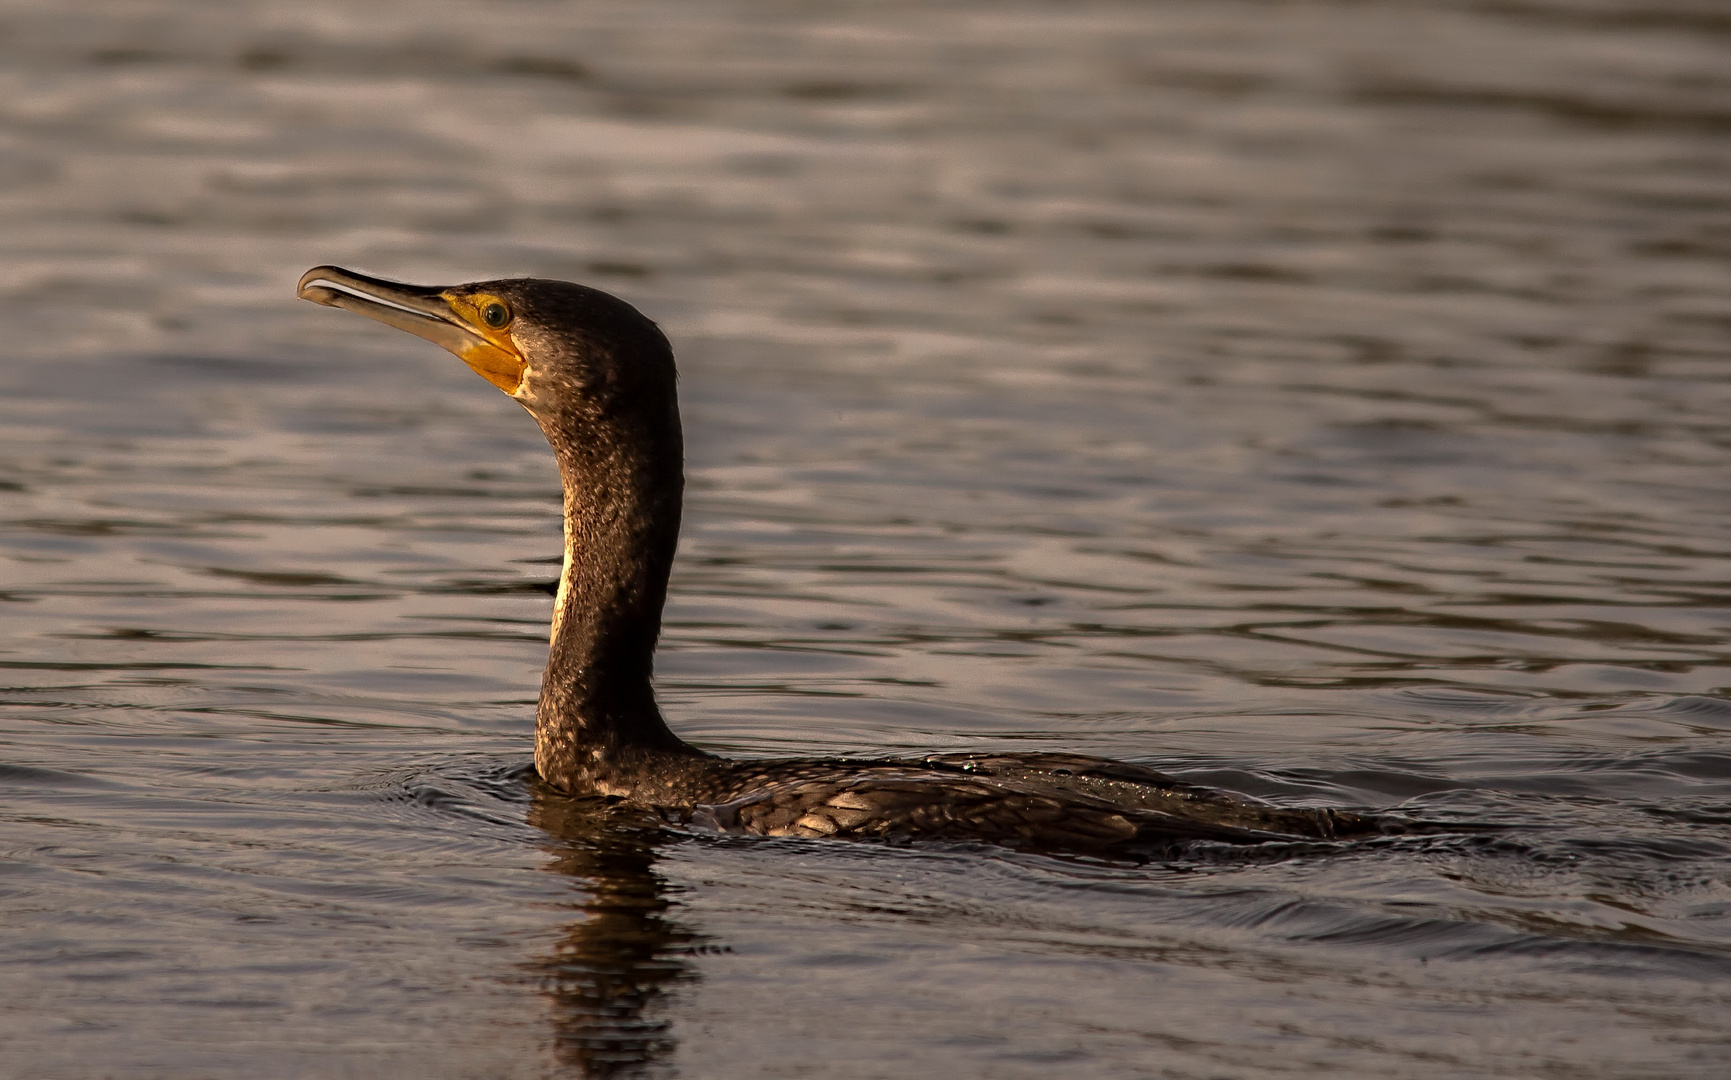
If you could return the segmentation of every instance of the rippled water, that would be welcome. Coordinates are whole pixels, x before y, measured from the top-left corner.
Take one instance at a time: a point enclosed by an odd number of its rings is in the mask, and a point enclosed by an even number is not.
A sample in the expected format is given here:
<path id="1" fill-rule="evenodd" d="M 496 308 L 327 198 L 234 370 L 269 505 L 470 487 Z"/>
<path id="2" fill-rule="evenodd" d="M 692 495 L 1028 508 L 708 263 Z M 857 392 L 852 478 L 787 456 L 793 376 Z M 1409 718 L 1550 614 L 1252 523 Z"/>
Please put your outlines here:
<path id="1" fill-rule="evenodd" d="M 927 4 L 302 2 L 274 1 L 0 10 L 0 387 L 0 1074 L 29 1078 L 280 1076 L 1708 1077 L 1731 1055 L 1731 24 L 1717 0 L 1512 0 Z M 536 789 L 526 769 L 558 535 L 557 481 L 541 438 L 518 408 L 432 346 L 291 297 L 301 270 L 328 261 L 429 283 L 524 272 L 599 284 L 660 319 L 681 354 L 691 490 L 659 678 L 674 728 L 708 748 L 742 755 L 1050 747 L 1128 758 L 1270 800 L 1502 822 L 1494 835 L 1132 867 L 963 850 L 676 836 Z"/>

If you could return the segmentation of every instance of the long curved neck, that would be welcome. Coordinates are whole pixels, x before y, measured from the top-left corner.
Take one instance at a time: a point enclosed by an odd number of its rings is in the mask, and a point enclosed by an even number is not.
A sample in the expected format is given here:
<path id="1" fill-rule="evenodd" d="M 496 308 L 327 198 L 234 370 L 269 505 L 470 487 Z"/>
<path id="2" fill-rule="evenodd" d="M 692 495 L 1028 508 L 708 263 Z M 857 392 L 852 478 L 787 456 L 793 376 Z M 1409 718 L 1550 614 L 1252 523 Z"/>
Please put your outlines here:
<path id="1" fill-rule="evenodd" d="M 669 731 L 655 702 L 651 681 L 653 658 L 679 526 L 683 482 L 680 440 L 676 426 L 670 441 L 665 432 L 647 451 L 639 440 L 580 440 L 550 437 L 558 459 L 564 494 L 565 558 L 551 625 L 549 658 L 538 704 L 535 757 L 538 771 L 549 783 L 570 793 L 628 795 L 644 785 L 655 786 L 655 765 L 670 756 L 703 756 Z"/>

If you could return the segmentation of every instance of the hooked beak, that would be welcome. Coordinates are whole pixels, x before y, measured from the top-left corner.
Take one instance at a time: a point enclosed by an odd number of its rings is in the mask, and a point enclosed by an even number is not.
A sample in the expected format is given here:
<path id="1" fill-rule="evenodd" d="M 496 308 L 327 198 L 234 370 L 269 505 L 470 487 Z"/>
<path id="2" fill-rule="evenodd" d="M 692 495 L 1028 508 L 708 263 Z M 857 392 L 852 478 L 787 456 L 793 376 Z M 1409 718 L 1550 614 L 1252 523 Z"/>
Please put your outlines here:
<path id="1" fill-rule="evenodd" d="M 459 357 L 485 379 L 513 396 L 520 389 L 526 364 L 507 333 L 488 333 L 470 321 L 473 305 L 455 289 L 411 285 L 363 275 L 332 266 L 317 266 L 303 275 L 296 288 L 298 297 L 320 304 L 349 310 L 431 341 Z"/>

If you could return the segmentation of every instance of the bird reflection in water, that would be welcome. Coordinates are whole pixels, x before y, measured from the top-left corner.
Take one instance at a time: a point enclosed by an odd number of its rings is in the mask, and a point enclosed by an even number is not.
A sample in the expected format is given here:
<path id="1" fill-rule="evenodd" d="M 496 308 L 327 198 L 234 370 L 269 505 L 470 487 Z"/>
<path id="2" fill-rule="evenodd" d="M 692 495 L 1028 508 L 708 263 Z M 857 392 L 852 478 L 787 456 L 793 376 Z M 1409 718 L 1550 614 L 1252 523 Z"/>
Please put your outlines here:
<path id="1" fill-rule="evenodd" d="M 582 916 L 568 925 L 553 952 L 529 965 L 532 978 L 551 1001 L 554 1049 L 560 1061 L 586 1077 L 635 1077 L 665 1073 L 676 1043 L 665 1014 L 667 995 L 676 983 L 696 981 L 698 974 L 688 956 L 705 949 L 703 936 L 667 917 L 670 887 L 656 870 L 657 846 L 668 839 L 655 815 L 595 799 L 572 799 L 534 781 L 528 822 L 549 834 L 550 872 L 568 875 L 585 897 L 571 906 Z"/>

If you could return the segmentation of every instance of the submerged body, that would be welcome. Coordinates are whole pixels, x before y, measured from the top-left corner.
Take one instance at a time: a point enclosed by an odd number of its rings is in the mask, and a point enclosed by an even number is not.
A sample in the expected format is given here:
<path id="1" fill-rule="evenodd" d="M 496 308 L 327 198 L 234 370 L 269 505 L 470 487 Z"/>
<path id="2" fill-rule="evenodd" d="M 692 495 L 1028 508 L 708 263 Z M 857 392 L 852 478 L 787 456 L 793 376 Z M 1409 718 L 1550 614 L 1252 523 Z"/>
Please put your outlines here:
<path id="1" fill-rule="evenodd" d="M 572 795 L 621 798 L 671 817 L 732 832 L 776 836 L 966 840 L 1073 851 L 1143 851 L 1196 841 L 1244 843 L 1300 839 L 1338 839 L 1401 831 L 1400 824 L 1337 811 L 1273 808 L 1190 785 L 1138 765 L 1067 754 L 950 754 L 900 760 L 809 759 L 737 762 L 707 754 L 674 736 L 656 705 L 651 683 L 653 656 L 681 519 L 683 450 L 671 348 L 657 327 L 624 301 L 581 285 L 537 279 L 507 279 L 437 289 L 406 285 L 321 266 L 302 276 L 300 297 L 362 314 L 441 344 L 525 407 L 541 427 L 558 461 L 564 496 L 565 559 L 551 623 L 550 652 L 537 711 L 535 763 L 544 781 Z"/>
<path id="2" fill-rule="evenodd" d="M 1185 784 L 1151 769 L 1112 760 L 1056 753 L 946 754 L 903 760 L 801 759 L 758 762 L 703 758 L 649 802 L 724 831 L 761 835 L 879 839 L 977 840 L 1021 847 L 1081 851 L 1161 849 L 1192 841 L 1248 843 L 1296 839 L 1347 839 L 1391 831 L 1392 826 L 1362 816 L 1327 810 L 1291 810 L 1244 802 L 1205 788 Z"/>

